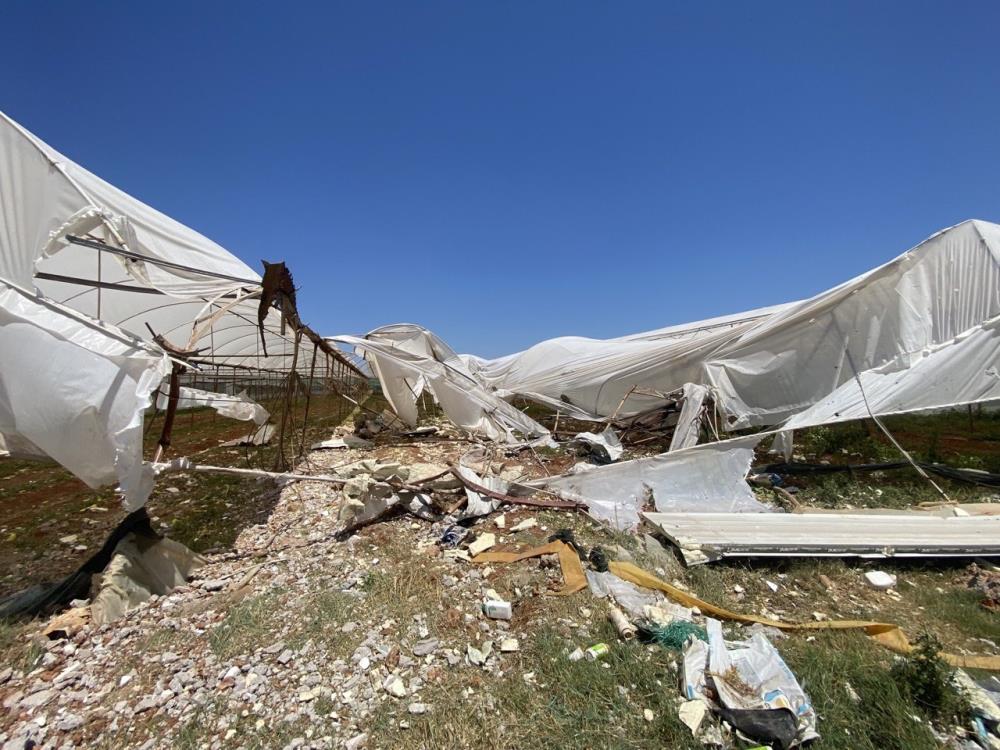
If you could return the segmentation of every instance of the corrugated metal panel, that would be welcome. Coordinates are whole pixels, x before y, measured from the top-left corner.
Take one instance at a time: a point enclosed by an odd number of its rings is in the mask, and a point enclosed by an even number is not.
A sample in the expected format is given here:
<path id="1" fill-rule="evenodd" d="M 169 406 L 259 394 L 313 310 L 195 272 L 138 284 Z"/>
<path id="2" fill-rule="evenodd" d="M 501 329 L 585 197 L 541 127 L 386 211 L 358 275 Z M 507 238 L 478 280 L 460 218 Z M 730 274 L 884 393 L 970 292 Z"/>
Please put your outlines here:
<path id="1" fill-rule="evenodd" d="M 911 514 L 788 514 L 724 513 L 643 513 L 645 519 L 657 527 L 681 550 L 690 565 L 730 556 L 949 557 L 1000 556 L 1000 516 L 959 516 L 947 518 L 916 512 Z"/>

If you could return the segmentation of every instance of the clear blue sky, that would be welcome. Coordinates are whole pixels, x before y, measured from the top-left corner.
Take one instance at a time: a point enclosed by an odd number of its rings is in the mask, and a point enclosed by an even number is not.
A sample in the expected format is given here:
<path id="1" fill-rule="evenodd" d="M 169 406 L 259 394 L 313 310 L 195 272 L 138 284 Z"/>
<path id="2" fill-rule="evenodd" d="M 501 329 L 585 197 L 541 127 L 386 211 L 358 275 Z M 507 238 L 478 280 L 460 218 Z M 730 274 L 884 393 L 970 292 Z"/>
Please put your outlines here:
<path id="1" fill-rule="evenodd" d="M 458 350 L 498 356 L 557 335 L 613 336 L 808 296 L 886 260 L 939 229 L 970 217 L 1000 221 L 1000 4 L 995 2 L 717 3 L 624 2 L 62 3 L 6 2 L 0 37 L 0 108 L 82 165 L 219 242 L 258 269 L 260 258 L 291 263 L 305 319 L 325 333 L 360 333 L 389 322 L 418 322 L 435 330 Z"/>

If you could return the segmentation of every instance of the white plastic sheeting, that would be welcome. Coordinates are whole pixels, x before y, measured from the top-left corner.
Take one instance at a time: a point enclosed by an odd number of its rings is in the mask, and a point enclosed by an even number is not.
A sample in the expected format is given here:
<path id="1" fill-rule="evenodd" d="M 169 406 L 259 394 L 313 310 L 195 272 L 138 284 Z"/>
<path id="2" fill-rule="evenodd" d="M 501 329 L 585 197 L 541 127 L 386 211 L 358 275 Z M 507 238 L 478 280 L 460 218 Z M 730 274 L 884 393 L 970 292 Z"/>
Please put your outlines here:
<path id="1" fill-rule="evenodd" d="M 268 357 L 263 354 L 256 317 L 261 276 L 215 242 L 125 193 L 72 161 L 0 113 L 0 279 L 27 289 L 37 288 L 47 296 L 93 318 L 113 324 L 141 339 L 150 339 L 147 324 L 179 348 L 210 347 L 213 363 L 250 365 L 267 369 L 286 369 L 291 366 L 292 343 L 290 334 L 281 335 L 278 311 L 270 311 L 264 327 Z M 67 235 L 84 236 L 170 265 L 134 260 L 70 243 Z M 211 325 L 207 317 L 228 307 Z M 300 354 L 301 369 L 308 367 L 308 357 Z M 194 320 L 205 318 L 207 323 L 196 330 Z"/>
<path id="2" fill-rule="evenodd" d="M 18 290 L 0 285 L 0 400 L 0 451 L 15 457 L 54 459 L 92 488 L 118 482 L 126 498 L 126 509 L 133 510 L 144 503 L 152 489 L 153 474 L 142 462 L 142 413 L 169 367 L 166 358 L 125 337 Z"/>
<path id="3" fill-rule="evenodd" d="M 462 360 L 435 336 L 416 326 L 401 325 L 375 330 L 363 338 L 351 336 L 336 336 L 329 340 L 353 346 L 363 354 L 380 380 L 384 394 L 399 417 L 411 427 L 417 425 L 417 399 L 424 390 L 428 391 L 455 424 L 469 431 L 493 440 L 514 443 L 523 438 L 547 437 L 548 430 L 484 388 L 467 370 Z"/>
<path id="4" fill-rule="evenodd" d="M 767 318 L 705 362 L 706 373 L 732 428 L 777 424 L 846 388 L 835 400 L 845 407 L 854 402 L 851 391 L 856 372 L 862 376 L 869 371 L 888 377 L 887 387 L 894 392 L 875 413 L 968 403 L 997 397 L 998 339 L 994 331 L 1000 311 L 1000 226 L 982 221 L 967 221 L 940 232 L 894 260 L 833 289 Z M 902 378 L 908 387 L 891 383 Z M 840 411 L 835 402 L 829 414 Z"/>
<path id="5" fill-rule="evenodd" d="M 1000 226 L 972 219 L 940 232 L 893 260 L 835 288 L 804 301 L 605 341 L 573 337 L 548 340 L 519 353 L 492 360 L 461 356 L 476 389 L 503 399 L 520 394 L 579 418 L 628 417 L 668 403 L 681 388 L 694 402 L 695 385 L 710 389 L 726 429 L 777 425 L 814 407 L 810 414 L 793 420 L 792 427 L 867 416 L 856 380 L 860 376 L 874 414 L 900 412 L 992 400 L 1000 396 L 1000 332 Z M 415 326 L 394 326 L 411 338 L 440 339 Z M 691 444 L 694 422 L 687 419 L 678 446 Z"/>
<path id="6" fill-rule="evenodd" d="M 565 498 L 586 502 L 591 515 L 622 529 L 631 529 L 638 525 L 641 511 L 653 508 L 661 512 L 675 512 L 707 510 L 722 512 L 767 512 L 769 508 L 757 501 L 746 480 L 758 436 L 723 442 L 713 443 L 650 457 L 594 468 L 588 471 L 538 480 L 528 485 L 554 491 Z"/>
<path id="7" fill-rule="evenodd" d="M 587 445 L 591 453 L 595 453 L 606 462 L 615 462 L 620 459 L 624 451 L 620 438 L 612 428 L 608 427 L 599 434 L 589 432 L 585 432 L 575 435 L 572 442 Z"/>
<path id="8" fill-rule="evenodd" d="M 250 398 L 245 391 L 235 395 L 211 392 L 189 387 L 180 387 L 177 409 L 182 410 L 203 407 L 213 408 L 219 414 L 233 419 L 245 421 L 252 421 L 259 426 L 265 424 L 269 418 L 269 412 Z M 165 389 L 161 389 L 157 398 L 157 408 L 165 411 L 169 402 L 169 396 Z"/>
<path id="9" fill-rule="evenodd" d="M 690 383 L 684 385 L 682 408 L 668 449 L 672 451 L 693 446 L 698 442 L 704 403 L 710 392 L 706 386 Z"/>
<path id="10" fill-rule="evenodd" d="M 278 370 L 290 368 L 293 346 L 290 336 L 280 334 L 280 316 L 271 309 L 265 321 L 268 355 L 263 356 L 256 316 L 261 277 L 221 246 L 139 201 L 82 168 L 0 113 L 0 352 L 0 449 L 12 454 L 51 457 L 93 487 L 120 480 L 130 509 L 143 504 L 151 486 L 151 474 L 141 463 L 142 413 L 167 370 L 167 361 L 146 325 L 181 349 L 204 348 L 214 364 L 238 364 Z M 68 242 L 71 234 L 132 254 L 133 258 Z M 299 367 L 307 369 L 312 347 L 304 338 Z"/>
<path id="11" fill-rule="evenodd" d="M 464 356 L 470 370 L 488 387 L 504 398 L 520 395 L 548 405 L 572 417 L 583 419 L 603 419 L 615 414 L 619 417 L 633 416 L 666 404 L 668 394 L 683 388 L 685 383 L 704 383 L 704 361 L 726 343 L 788 305 L 750 311 L 608 340 L 599 340 L 582 337 L 563 337 L 544 341 L 522 352 L 492 360 Z"/>

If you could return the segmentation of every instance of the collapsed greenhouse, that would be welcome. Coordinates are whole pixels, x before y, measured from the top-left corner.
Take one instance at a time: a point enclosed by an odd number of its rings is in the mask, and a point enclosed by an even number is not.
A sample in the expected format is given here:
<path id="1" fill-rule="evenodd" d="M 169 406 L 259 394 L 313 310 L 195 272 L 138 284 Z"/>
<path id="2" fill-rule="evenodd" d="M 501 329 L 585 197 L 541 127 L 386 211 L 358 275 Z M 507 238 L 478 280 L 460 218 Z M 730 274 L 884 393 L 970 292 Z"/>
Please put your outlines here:
<path id="1" fill-rule="evenodd" d="M 0 445 L 6 455 L 53 459 L 93 487 L 117 482 L 128 510 L 140 507 L 148 495 L 170 431 L 154 457 L 141 455 L 142 416 L 153 400 L 165 410 L 207 404 L 262 425 L 267 417 L 239 385 L 277 387 L 317 376 L 352 399 L 367 387 L 368 368 L 343 350 L 352 347 L 367 361 L 390 405 L 405 425 L 417 427 L 417 400 L 425 390 L 456 425 L 479 439 L 513 445 L 552 440 L 551 431 L 509 402 L 527 398 L 565 417 L 615 426 L 623 435 L 668 433 L 669 452 L 575 476 L 548 479 L 545 486 L 590 503 L 597 513 L 628 527 L 638 521 L 640 498 L 653 492 L 656 510 L 756 510 L 743 483 L 751 448 L 770 434 L 787 454 L 796 428 L 993 401 L 1000 397 L 1000 226 L 973 219 L 941 231 L 889 262 L 810 299 L 607 340 L 566 337 L 542 342 L 522 352 L 493 360 L 457 354 L 433 333 L 415 325 L 386 326 L 363 336 L 320 336 L 298 318 L 292 276 L 282 263 L 268 264 L 263 277 L 222 247 L 108 184 L 62 155 L 4 115 L 0 123 L 3 226 L 0 235 L 1 347 L 19 355 L 0 360 Z M 202 387 L 181 388 L 181 373 Z"/>
<path id="2" fill-rule="evenodd" d="M 524 532 L 549 530 L 531 513 L 578 517 L 597 535 L 642 539 L 652 559 L 688 567 L 729 558 L 977 558 L 1000 556 L 1000 516 L 992 499 L 953 500 L 946 481 L 995 490 L 1000 474 L 913 457 L 886 424 L 895 416 L 967 408 L 971 435 L 974 408 L 1000 400 L 1000 225 L 973 219 L 942 230 L 885 264 L 808 299 L 605 340 L 562 336 L 495 360 L 457 353 L 434 333 L 414 323 L 382 326 L 364 335 L 318 333 L 300 318 L 293 269 L 265 261 L 263 275 L 214 242 L 103 181 L 0 113 L 0 458 L 54 462 L 91 488 L 116 486 L 126 512 L 97 551 L 65 578 L 0 596 L 0 619 L 52 615 L 43 636 L 58 641 L 129 616 L 151 601 L 191 604 L 193 632 L 249 593 L 268 570 L 260 589 L 294 596 L 305 579 L 278 569 L 320 570 L 324 592 L 335 574 L 352 606 L 370 596 L 349 560 L 362 558 L 355 544 L 372 527 L 406 519 L 392 531 L 420 557 L 405 567 L 444 566 L 508 565 L 536 558 L 554 597 L 586 591 L 606 602 L 614 632 L 627 642 L 640 626 L 655 636 L 682 620 L 685 674 L 683 709 L 696 710 L 695 737 L 707 707 L 724 715 L 741 696 L 698 696 L 728 648 L 718 619 L 783 631 L 854 630 L 895 653 L 910 654 L 914 647 L 898 624 L 813 612 L 815 622 L 784 621 L 776 613 L 742 614 L 704 600 L 631 563 L 631 552 L 616 545 L 616 560 L 595 542 L 588 555 L 569 526 L 526 546 Z M 276 501 L 246 524 L 243 549 L 188 548 L 157 529 L 145 506 L 168 481 L 194 472 L 270 482 Z M 934 490 L 934 503 L 807 508 L 784 478 L 839 473 L 879 475 L 908 470 Z M 759 659 L 796 706 L 768 704 L 765 680 L 754 681 L 747 704 L 782 716 L 785 747 L 816 738 L 816 716 L 807 696 L 761 629 L 734 651 L 734 661 Z M 802 462 L 794 454 L 798 438 L 812 428 L 860 421 L 887 446 L 892 460 Z M 477 585 L 464 592 L 479 601 L 476 616 L 446 608 L 459 588 L 439 589 L 441 615 L 476 631 L 463 663 L 483 669 L 496 657 L 475 618 L 511 620 L 511 603 Z M 171 442 L 178 412 L 206 412 L 241 423 L 239 437 L 212 434 L 200 444 Z M 396 674 L 420 662 L 362 645 L 351 659 L 364 672 L 374 659 L 387 662 L 384 691 L 398 698 L 408 693 Z M 311 398 L 332 393 L 337 409 L 318 441 L 309 430 Z M 1000 671 L 1000 656 L 940 653 L 951 665 Z M 414 652 L 430 674 L 432 644 L 418 612 Z M 392 537 L 369 535 L 371 567 L 387 567 L 377 545 L 392 546 Z M 233 665 L 214 683 L 221 689 L 239 685 L 245 670 Z M 176 683 L 161 704 L 138 704 L 185 716 L 192 704 L 171 708 Z M 25 711 L 17 738 L 35 737 L 30 697 Z M 209 449 L 230 457 L 229 466 L 197 463 Z M 538 594 L 520 578 L 510 589 L 523 602 Z M 251 645 L 287 666 L 292 651 Z M 872 587 L 891 590 L 896 577 L 876 571 Z M 72 533 L 60 539 L 76 553 L 88 550 Z M 211 492 L 186 494 L 183 503 L 207 502 Z M 988 587 L 1000 571 L 975 568 Z M 506 638 L 499 652 L 516 654 L 519 641 Z M 390 600 L 420 601 L 389 587 Z M 260 465 L 261 447 L 271 444 L 270 464 Z M 197 579 L 195 571 L 212 566 L 217 577 Z M 445 572 L 442 585 L 455 588 L 458 578 Z M 383 632 L 396 623 L 377 612 Z M 1000 607 L 992 593 L 982 606 Z"/>

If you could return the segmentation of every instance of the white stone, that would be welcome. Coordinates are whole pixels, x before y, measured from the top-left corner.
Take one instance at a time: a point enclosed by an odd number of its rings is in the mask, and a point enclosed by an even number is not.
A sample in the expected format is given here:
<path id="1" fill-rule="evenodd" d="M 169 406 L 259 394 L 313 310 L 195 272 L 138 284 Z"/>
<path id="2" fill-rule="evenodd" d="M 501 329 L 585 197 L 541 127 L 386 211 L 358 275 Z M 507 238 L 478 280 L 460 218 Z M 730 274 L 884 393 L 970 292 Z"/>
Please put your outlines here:
<path id="1" fill-rule="evenodd" d="M 871 587 L 882 590 L 891 588 L 895 586 L 897 581 L 896 576 L 882 571 L 869 571 L 864 574 L 867 582 Z"/>

